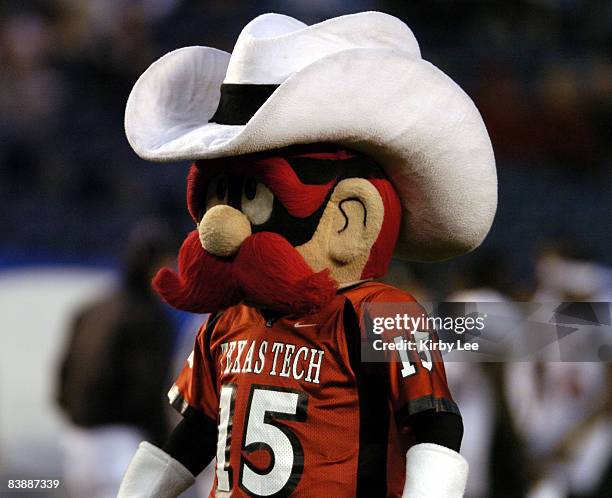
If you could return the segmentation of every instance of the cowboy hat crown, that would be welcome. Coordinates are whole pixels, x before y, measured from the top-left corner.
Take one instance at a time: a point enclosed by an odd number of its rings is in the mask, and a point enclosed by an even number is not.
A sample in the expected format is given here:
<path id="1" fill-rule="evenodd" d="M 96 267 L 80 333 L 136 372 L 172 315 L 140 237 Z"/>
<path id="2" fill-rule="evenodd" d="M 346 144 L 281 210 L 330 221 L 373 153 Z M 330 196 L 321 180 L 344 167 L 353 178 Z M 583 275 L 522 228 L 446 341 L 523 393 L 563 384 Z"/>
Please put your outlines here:
<path id="1" fill-rule="evenodd" d="M 303 143 L 330 142 L 359 150 L 375 159 L 385 170 L 402 201 L 402 222 L 396 255 L 404 259 L 426 261 L 445 259 L 467 252 L 480 244 L 491 226 L 498 200 L 495 163 L 490 140 L 480 115 L 470 98 L 444 73 L 421 58 L 418 44 L 410 29 L 398 19 L 382 13 L 368 12 L 343 16 L 308 26 L 288 16 L 268 14 L 257 17 L 243 29 L 231 54 L 209 47 L 187 47 L 171 52 L 152 64 L 136 83 L 128 99 L 125 118 L 126 133 L 131 146 L 144 159 L 161 162 L 204 159 L 245 154 Z"/>
<path id="2" fill-rule="evenodd" d="M 310 26 L 288 16 L 277 14 L 265 14 L 257 17 L 244 27 L 237 40 L 230 58 L 224 82 L 226 84 L 281 84 L 289 77 L 315 61 L 333 53 L 354 48 L 385 48 L 406 52 L 420 58 L 420 52 L 418 44 L 410 29 L 395 17 L 377 12 L 364 12 L 335 18 Z M 366 24 L 370 29 L 363 29 Z"/>

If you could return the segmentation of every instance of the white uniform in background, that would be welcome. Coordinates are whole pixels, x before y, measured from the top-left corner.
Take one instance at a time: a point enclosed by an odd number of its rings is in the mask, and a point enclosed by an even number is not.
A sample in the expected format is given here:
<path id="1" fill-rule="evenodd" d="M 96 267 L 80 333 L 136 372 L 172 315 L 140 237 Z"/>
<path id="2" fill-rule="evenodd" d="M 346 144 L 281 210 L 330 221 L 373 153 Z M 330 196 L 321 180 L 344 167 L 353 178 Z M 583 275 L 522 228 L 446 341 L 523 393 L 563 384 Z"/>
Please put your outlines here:
<path id="1" fill-rule="evenodd" d="M 516 429 L 526 442 L 529 452 L 537 461 L 543 461 L 558 447 L 571 431 L 581 426 L 601 405 L 605 393 L 610 389 L 605 380 L 605 368 L 599 363 L 551 363 L 543 363 L 540 382 L 534 363 L 509 363 L 506 370 L 506 389 Z M 601 419 L 582 433 L 566 460 L 549 469 L 542 482 L 530 496 L 541 498 L 547 497 L 564 498 L 571 493 L 586 493 L 594 491 L 600 483 L 612 455 L 612 425 L 610 420 Z"/>
<path id="2" fill-rule="evenodd" d="M 517 431 L 525 440 L 532 455 L 540 461 L 545 461 L 573 431 L 582 429 L 565 459 L 553 465 L 529 494 L 529 498 L 565 498 L 571 494 L 587 494 L 597 490 L 612 458 L 612 419 L 603 416 L 589 423 L 588 419 L 601 408 L 612 388 L 606 378 L 606 364 L 598 362 L 563 362 L 546 361 L 550 354 L 554 354 L 554 347 L 542 353 L 542 365 L 539 374 L 535 363 L 516 363 L 507 365 L 506 374 L 507 395 Z M 610 302 L 610 270 L 595 263 L 567 260 L 556 256 L 542 259 L 536 267 L 540 286 L 534 297 L 534 302 L 565 302 L 568 295 L 583 296 L 583 300 Z M 580 333 L 566 336 L 562 339 L 564 351 L 571 351 L 578 356 L 581 350 L 612 342 L 606 336 L 610 331 L 594 326 L 589 328 L 582 327 Z"/>
<path id="3" fill-rule="evenodd" d="M 97 428 L 89 428 L 85 429 L 73 426 L 66 429 L 62 442 L 64 453 L 64 471 L 65 485 L 71 498 L 115 498 L 121 482 L 129 463 L 139 444 L 145 437 L 143 433 L 132 426 L 118 425 L 108 425 Z"/>

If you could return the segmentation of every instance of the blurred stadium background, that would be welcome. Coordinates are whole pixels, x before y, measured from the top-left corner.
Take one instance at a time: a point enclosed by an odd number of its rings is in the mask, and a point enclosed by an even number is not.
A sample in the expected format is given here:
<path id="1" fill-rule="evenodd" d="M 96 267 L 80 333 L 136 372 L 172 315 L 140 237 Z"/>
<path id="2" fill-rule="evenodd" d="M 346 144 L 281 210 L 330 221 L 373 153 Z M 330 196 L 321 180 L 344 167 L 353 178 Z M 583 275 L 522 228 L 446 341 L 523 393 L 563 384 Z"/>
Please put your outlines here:
<path id="1" fill-rule="evenodd" d="M 2 205 L 0 251 L 0 478 L 62 477 L 61 434 L 67 423 L 55 403 L 57 366 L 75 310 L 113 286 L 128 233 L 136 223 L 153 217 L 169 224 L 179 240 L 192 228 L 183 197 L 188 164 L 154 166 L 135 157 L 123 134 L 123 108 L 134 81 L 151 62 L 169 50 L 187 45 L 205 45 L 230 50 L 242 26 L 264 11 L 285 13 L 309 23 L 360 10 L 380 10 L 400 17 L 414 30 L 424 56 L 456 80 L 478 104 L 492 137 L 498 163 L 500 203 L 494 226 L 483 247 L 472 254 L 447 263 L 432 265 L 394 263 L 388 279 L 428 301 L 460 295 L 468 289 L 494 289 L 499 299 L 525 301 L 533 299 L 572 299 L 611 301 L 612 193 L 612 2 L 601 0 L 425 1 L 323 0 L 207 0 L 11 0 L 0 2 L 0 201 Z M 552 461 L 539 476 L 565 461 L 537 441 L 539 433 L 519 427 L 506 386 L 513 381 L 511 369 L 500 366 L 471 372 L 448 372 L 477 426 L 465 425 L 481 438 L 467 442 L 469 452 L 474 447 L 473 475 L 468 497 L 524 497 L 537 479 L 520 469 L 532 461 Z M 579 468 L 566 489 L 549 488 L 549 498 L 612 496 L 610 454 L 599 448 L 600 477 Z M 603 413 L 596 441 L 612 447 L 609 398 L 612 384 L 590 382 L 602 372 L 585 374 L 582 389 L 596 388 L 599 400 L 583 407 L 582 414 Z M 189 341 L 191 317 L 172 314 L 177 344 Z M 576 427 L 588 427 L 589 418 L 574 414 L 556 437 L 563 443 Z"/>

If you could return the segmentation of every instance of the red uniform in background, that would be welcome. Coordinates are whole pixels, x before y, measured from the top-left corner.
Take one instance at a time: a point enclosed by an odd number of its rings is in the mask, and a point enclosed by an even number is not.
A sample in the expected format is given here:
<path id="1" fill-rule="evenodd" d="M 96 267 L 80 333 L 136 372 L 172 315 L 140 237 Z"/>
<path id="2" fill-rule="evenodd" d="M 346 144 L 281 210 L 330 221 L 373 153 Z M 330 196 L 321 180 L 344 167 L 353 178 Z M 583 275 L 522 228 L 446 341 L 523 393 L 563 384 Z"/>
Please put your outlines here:
<path id="1" fill-rule="evenodd" d="M 405 454 L 413 442 L 408 417 L 426 410 L 459 412 L 448 391 L 444 367 L 439 354 L 432 352 L 433 363 L 421 364 L 415 352 L 409 360 L 415 368 L 407 372 L 405 359 L 396 352 L 385 363 L 361 363 L 362 334 L 358 324 L 362 304 L 378 302 L 415 302 L 409 294 L 381 283 L 368 282 L 339 292 L 331 304 L 318 313 L 297 320 L 287 316 L 273 319 L 252 306 L 236 305 L 209 321 L 198 334 L 194 351 L 169 394 L 172 404 L 181 411 L 199 410 L 218 425 L 217 469 L 212 498 L 224 491 L 233 496 L 288 496 L 297 489 L 301 496 L 316 498 L 327 496 L 336 498 L 370 496 L 401 497 L 405 478 Z"/>

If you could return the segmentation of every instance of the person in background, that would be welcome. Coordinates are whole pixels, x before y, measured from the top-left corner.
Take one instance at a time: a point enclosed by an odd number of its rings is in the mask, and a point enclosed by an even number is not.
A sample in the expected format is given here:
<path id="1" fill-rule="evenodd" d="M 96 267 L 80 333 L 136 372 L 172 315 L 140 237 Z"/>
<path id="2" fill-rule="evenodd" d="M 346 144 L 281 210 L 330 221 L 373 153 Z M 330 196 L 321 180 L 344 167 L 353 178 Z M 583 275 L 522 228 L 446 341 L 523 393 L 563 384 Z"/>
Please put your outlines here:
<path id="1" fill-rule="evenodd" d="M 458 312 L 464 314 L 482 304 L 494 318 L 486 321 L 486 343 L 490 347 L 495 346 L 495 351 L 500 360 L 491 362 L 459 361 L 447 361 L 445 365 L 449 384 L 460 403 L 465 428 L 462 453 L 470 464 L 470 473 L 465 494 L 466 498 L 513 498 L 524 495 L 527 478 L 520 463 L 526 454 L 510 422 L 511 409 L 504 398 L 502 360 L 508 347 L 507 329 L 519 321 L 520 311 L 511 300 L 514 289 L 514 283 L 508 265 L 508 255 L 499 250 L 491 249 L 481 251 L 454 277 L 451 291 L 445 301 L 456 306 L 460 303 L 466 303 L 466 307 L 458 305 Z"/>
<path id="2" fill-rule="evenodd" d="M 167 425 L 164 399 L 168 384 L 173 338 L 172 324 L 161 303 L 150 288 L 151 278 L 159 268 L 169 263 L 176 249 L 173 238 L 165 228 L 155 223 L 147 223 L 137 227 L 129 239 L 123 265 L 120 286 L 110 294 L 79 312 L 72 325 L 67 346 L 60 370 L 58 402 L 72 423 L 64 438 L 66 487 L 74 498 L 109 498 L 115 496 L 124 472 L 140 441 L 144 439 L 157 444 L 167 436 Z"/>
<path id="3" fill-rule="evenodd" d="M 553 349 L 540 352 L 533 363 L 512 363 L 506 365 L 506 396 L 509 404 L 513 406 L 512 417 L 513 423 L 536 465 L 532 465 L 532 485 L 527 498 L 609 498 L 612 479 L 612 364 L 606 354 L 610 347 L 608 303 L 612 294 L 612 271 L 598 261 L 587 249 L 571 241 L 547 243 L 536 254 L 535 267 L 537 286 L 533 299 L 533 303 L 585 303 L 581 306 L 573 306 L 573 312 L 563 312 L 564 324 L 570 327 L 579 327 L 579 332 L 564 336 L 556 350 L 573 353 L 564 361 Z M 600 354 L 589 361 L 572 361 L 573 358 L 592 358 L 588 353 L 593 350 Z"/>

